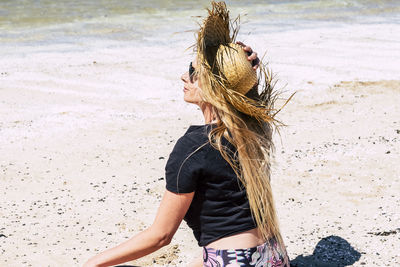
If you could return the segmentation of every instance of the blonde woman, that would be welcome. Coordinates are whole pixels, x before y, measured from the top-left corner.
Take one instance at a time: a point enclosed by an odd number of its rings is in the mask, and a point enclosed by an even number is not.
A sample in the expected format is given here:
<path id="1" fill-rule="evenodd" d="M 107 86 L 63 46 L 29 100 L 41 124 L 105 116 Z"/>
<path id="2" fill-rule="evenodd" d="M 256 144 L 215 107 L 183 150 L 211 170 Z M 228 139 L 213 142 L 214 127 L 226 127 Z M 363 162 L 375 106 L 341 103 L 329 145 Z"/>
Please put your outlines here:
<path id="1" fill-rule="evenodd" d="M 203 250 L 203 259 L 192 262 L 190 266 L 289 266 L 289 262 L 279 229 L 270 186 L 270 156 L 272 148 L 272 130 L 275 123 L 274 115 L 278 112 L 273 107 L 275 96 L 270 76 L 261 63 L 258 77 L 255 69 L 258 67 L 257 56 L 241 43 L 235 43 L 236 29 L 230 31 L 232 26 L 225 4 L 212 2 L 212 8 L 198 33 L 196 57 L 190 64 L 189 69 L 181 78 L 184 84 L 184 100 L 199 106 L 204 116 L 205 125 L 191 125 L 187 131 L 177 142 L 168 160 L 166 167 L 166 189 L 153 225 L 129 240 L 90 259 L 84 266 L 109 266 L 136 259 L 153 252 L 170 243 L 182 220 L 186 221 Z"/>

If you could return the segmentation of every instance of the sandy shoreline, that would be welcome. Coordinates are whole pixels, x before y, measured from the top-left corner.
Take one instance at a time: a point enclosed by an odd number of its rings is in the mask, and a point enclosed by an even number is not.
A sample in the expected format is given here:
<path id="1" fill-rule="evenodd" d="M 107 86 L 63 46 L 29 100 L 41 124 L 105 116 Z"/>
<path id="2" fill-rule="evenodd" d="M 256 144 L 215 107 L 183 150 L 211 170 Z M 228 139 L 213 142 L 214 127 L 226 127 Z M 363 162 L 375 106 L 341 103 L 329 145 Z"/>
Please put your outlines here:
<path id="1" fill-rule="evenodd" d="M 182 102 L 179 75 L 187 69 L 190 56 L 176 51 L 183 51 L 189 44 L 184 43 L 181 47 L 139 48 L 146 58 L 140 57 L 136 48 L 107 49 L 89 52 L 28 53 L 24 56 L 14 55 L 0 58 L 0 183 L 2 187 L 0 213 L 2 220 L 0 227 L 0 266 L 79 266 L 91 255 L 126 239 L 151 224 L 164 188 L 164 166 L 174 144 L 189 125 L 202 123 L 201 114 L 197 109 Z M 392 35 L 399 30 L 399 25 L 356 25 L 342 28 L 307 30 L 247 37 L 246 41 L 258 51 L 268 50 L 267 60 L 289 92 L 299 91 L 279 117 L 288 125 L 276 139 L 276 163 L 274 167 L 273 186 L 283 234 L 291 259 L 298 263 L 316 260 L 312 255 L 318 242 L 342 244 L 347 261 L 354 266 L 400 265 L 399 246 L 400 169 L 398 165 L 400 152 L 400 78 L 398 74 L 400 63 L 399 41 Z M 197 253 L 201 253 L 184 222 L 170 246 L 133 264 L 144 266 L 182 266 Z M 319 246 L 313 256 L 324 255 Z"/>

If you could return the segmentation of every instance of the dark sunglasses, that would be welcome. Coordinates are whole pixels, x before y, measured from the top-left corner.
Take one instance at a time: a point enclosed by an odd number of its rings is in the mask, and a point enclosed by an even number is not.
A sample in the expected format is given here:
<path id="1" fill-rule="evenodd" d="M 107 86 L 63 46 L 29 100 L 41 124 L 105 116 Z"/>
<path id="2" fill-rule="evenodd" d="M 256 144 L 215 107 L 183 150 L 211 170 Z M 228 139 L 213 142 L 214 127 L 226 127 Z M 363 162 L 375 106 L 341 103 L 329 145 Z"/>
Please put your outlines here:
<path id="1" fill-rule="evenodd" d="M 192 62 L 190 62 L 189 69 L 189 77 L 191 81 L 192 81 L 195 74 L 195 69 L 192 64 Z"/>

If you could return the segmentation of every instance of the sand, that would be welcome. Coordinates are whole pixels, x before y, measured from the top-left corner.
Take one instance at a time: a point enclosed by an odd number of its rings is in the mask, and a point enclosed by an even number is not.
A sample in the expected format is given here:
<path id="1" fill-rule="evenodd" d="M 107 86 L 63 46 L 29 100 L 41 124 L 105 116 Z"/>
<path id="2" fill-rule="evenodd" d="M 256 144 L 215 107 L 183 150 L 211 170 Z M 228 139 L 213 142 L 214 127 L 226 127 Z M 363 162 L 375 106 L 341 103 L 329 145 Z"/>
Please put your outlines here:
<path id="1" fill-rule="evenodd" d="M 152 222 L 165 187 L 164 167 L 175 142 L 191 124 L 202 124 L 202 117 L 198 109 L 182 102 L 182 85 L 178 77 L 186 70 L 191 56 L 183 51 L 191 43 L 183 43 L 175 47 L 124 47 L 65 52 L 61 46 L 42 50 L 25 48 L 24 53 L 10 53 L 0 58 L 0 201 L 0 266 L 79 266 L 96 253 L 121 242 L 149 226 Z M 371 24 L 311 29 L 242 38 L 260 52 L 267 50 L 267 59 L 280 80 L 278 87 L 285 86 L 284 98 L 297 91 L 295 96 L 278 117 L 287 124 L 275 137 L 276 149 L 272 181 L 282 232 L 291 260 L 299 266 L 321 266 L 321 262 L 335 266 L 398 266 L 400 262 L 400 194 L 400 118 L 400 59 L 399 40 L 394 33 L 399 32 L 400 26 L 392 24 Z M 201 252 L 186 224 L 182 224 L 169 247 L 129 264 L 141 266 L 182 266 Z"/>

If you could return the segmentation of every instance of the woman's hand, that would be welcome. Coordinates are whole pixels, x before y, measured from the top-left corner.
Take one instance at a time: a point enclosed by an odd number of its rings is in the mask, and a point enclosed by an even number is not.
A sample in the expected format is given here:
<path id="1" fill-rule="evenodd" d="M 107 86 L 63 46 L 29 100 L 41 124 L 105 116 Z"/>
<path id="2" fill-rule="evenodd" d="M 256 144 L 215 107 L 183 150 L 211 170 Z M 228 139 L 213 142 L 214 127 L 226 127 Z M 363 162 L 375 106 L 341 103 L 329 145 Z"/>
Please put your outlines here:
<path id="1" fill-rule="evenodd" d="M 82 266 L 85 267 L 99 267 L 99 265 L 95 264 L 93 261 L 94 258 L 93 258 L 89 260 Z"/>
<path id="2" fill-rule="evenodd" d="M 253 68 L 254 69 L 256 70 L 259 66 L 260 61 L 258 57 L 257 58 L 257 53 L 253 51 L 251 47 L 246 45 L 243 43 L 239 41 L 236 42 L 236 43 L 242 46 L 244 51 L 246 52 L 248 56 L 248 60 L 251 61 Z"/>

